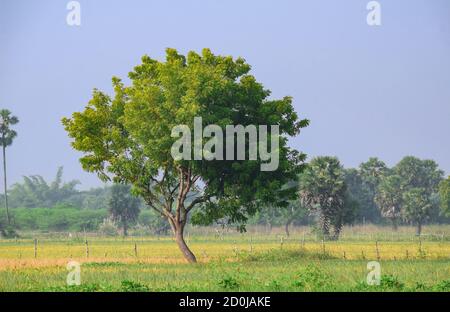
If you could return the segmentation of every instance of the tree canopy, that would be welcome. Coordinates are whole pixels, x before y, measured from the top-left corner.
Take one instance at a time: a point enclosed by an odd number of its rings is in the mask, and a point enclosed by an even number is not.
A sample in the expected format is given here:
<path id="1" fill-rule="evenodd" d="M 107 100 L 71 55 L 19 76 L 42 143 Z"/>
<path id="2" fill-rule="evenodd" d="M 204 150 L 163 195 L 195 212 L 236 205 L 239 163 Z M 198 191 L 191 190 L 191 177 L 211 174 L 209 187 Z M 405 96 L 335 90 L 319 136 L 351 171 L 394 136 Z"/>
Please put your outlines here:
<path id="1" fill-rule="evenodd" d="M 443 214 L 449 216 L 450 216 L 450 176 L 449 176 L 444 180 L 440 182 L 439 188 L 440 202 Z"/>
<path id="2" fill-rule="evenodd" d="M 130 224 L 136 222 L 140 212 L 140 199 L 132 195 L 130 186 L 126 185 L 118 184 L 114 184 L 111 188 L 111 196 L 109 202 L 109 213 L 112 218 L 122 227 L 124 236 L 128 236 L 128 229 Z"/>
<path id="3" fill-rule="evenodd" d="M 113 77 L 114 97 L 109 96 L 96 89 L 84 111 L 74 113 L 71 118 L 64 118 L 63 123 L 70 137 L 74 148 L 84 153 L 80 160 L 84 170 L 97 173 L 101 179 L 133 185 L 134 191 L 142 197 L 147 204 L 167 219 L 176 237 L 177 242 L 187 261 L 196 262 L 195 257 L 184 242 L 183 231 L 189 214 L 194 207 L 198 207 L 194 222 L 206 224 L 227 216 L 230 222 L 244 224 L 248 217 L 258 209 L 257 203 L 272 202 L 286 205 L 289 197 L 295 198 L 295 190 L 281 188 L 289 181 L 295 180 L 302 167 L 304 155 L 288 147 L 287 143 L 288 137 L 298 135 L 301 128 L 308 125 L 308 120 L 300 120 L 292 105 L 292 98 L 269 99 L 270 92 L 250 74 L 250 65 L 243 59 L 215 55 L 208 49 L 204 49 L 201 55 L 192 51 L 186 56 L 180 54 L 174 49 L 167 49 L 164 63 L 144 55 L 141 64 L 128 74 L 132 84 L 125 86 L 119 78 Z M 181 159 L 173 159 L 171 149 L 176 140 L 170 135 L 173 128 L 183 124 L 192 129 L 195 117 L 201 117 L 205 124 L 215 124 L 223 128 L 227 125 L 279 125 L 278 167 L 272 171 L 260 171 L 261 160 L 231 160 Z M 187 197 L 191 194 L 196 195 L 186 204 Z"/>
<path id="4" fill-rule="evenodd" d="M 352 205 L 346 205 L 346 199 L 348 199 L 346 191 L 345 177 L 342 165 L 336 157 L 324 156 L 312 158 L 306 167 L 300 178 L 300 187 L 299 194 L 301 204 L 312 212 L 318 214 L 319 221 L 319 225 L 325 238 L 330 238 L 337 239 L 341 230 L 343 223 L 348 219 L 349 215 L 347 209 L 353 209 Z M 334 234 L 330 237 L 330 230 L 333 226 Z"/>

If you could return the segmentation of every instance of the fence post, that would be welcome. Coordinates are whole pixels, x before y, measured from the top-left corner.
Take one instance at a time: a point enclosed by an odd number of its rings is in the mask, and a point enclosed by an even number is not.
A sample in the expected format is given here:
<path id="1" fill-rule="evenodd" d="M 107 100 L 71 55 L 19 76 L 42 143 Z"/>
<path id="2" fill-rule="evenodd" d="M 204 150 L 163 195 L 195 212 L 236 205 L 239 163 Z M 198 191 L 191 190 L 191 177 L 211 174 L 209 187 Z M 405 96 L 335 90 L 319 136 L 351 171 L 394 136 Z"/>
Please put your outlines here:
<path id="1" fill-rule="evenodd" d="M 37 256 L 37 246 L 38 242 L 36 238 L 34 240 L 34 257 L 36 260 Z"/>
<path id="2" fill-rule="evenodd" d="M 376 247 L 377 261 L 381 260 L 380 259 L 379 249 L 378 245 L 378 241 L 376 241 Z"/>
<path id="3" fill-rule="evenodd" d="M 282 250 L 283 249 L 283 245 L 284 241 L 283 242 L 284 237 L 282 235 L 280 238 L 280 249 Z"/>
<path id="4" fill-rule="evenodd" d="M 86 258 L 89 258 L 89 246 L 87 238 L 85 241 L 86 253 Z"/>
<path id="5" fill-rule="evenodd" d="M 138 256 L 137 243 L 134 244 L 134 250 L 135 256 L 137 259 Z"/>
<path id="6" fill-rule="evenodd" d="M 419 235 L 419 254 L 422 255 L 422 244 L 421 235 Z"/>

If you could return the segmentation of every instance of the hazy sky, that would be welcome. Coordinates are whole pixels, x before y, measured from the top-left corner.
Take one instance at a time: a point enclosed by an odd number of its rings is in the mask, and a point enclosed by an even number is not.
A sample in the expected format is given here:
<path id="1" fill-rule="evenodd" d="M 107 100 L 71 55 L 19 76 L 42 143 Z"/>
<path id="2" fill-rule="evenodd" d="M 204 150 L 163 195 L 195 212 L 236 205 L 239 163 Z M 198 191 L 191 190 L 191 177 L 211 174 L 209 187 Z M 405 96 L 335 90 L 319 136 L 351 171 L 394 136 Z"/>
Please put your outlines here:
<path id="1" fill-rule="evenodd" d="M 346 167 L 353 167 L 375 155 L 391 166 L 407 155 L 435 159 L 448 174 L 450 165 L 450 0 L 380 0 L 382 26 L 367 26 L 367 0 L 289 1 L 218 1 L 204 0 L 182 1 L 131 1 L 81 0 L 81 26 L 67 26 L 67 0 L 44 1 L 0 0 L 0 107 L 9 109 L 21 119 L 17 128 L 19 136 L 8 150 L 10 184 L 19 181 L 22 175 L 40 174 L 49 179 L 53 177 L 58 166 L 64 166 L 66 179 L 79 179 L 85 188 L 101 184 L 96 176 L 83 172 L 78 161 L 80 154 L 71 149 L 68 138 L 60 122 L 62 117 L 83 109 L 94 87 L 111 92 L 111 76 L 125 77 L 145 53 L 161 60 L 166 47 L 173 47 L 184 53 L 209 47 L 214 53 L 244 57 L 252 66 L 252 74 L 273 92 L 273 97 L 293 96 L 295 107 L 300 116 L 311 120 L 311 125 L 292 141 L 292 145 L 311 156 L 336 155 Z"/>

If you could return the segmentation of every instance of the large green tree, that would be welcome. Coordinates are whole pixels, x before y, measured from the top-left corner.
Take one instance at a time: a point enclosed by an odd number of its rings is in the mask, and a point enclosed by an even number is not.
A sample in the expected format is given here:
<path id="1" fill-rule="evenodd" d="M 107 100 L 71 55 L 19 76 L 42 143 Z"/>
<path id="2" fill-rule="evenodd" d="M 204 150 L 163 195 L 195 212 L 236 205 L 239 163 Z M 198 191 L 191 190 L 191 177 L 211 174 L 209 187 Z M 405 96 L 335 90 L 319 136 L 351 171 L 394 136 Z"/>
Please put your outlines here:
<path id="1" fill-rule="evenodd" d="M 382 216 L 390 220 L 392 223 L 393 230 L 397 230 L 398 225 L 398 221 L 401 217 L 402 197 L 402 189 L 401 178 L 397 175 L 390 175 L 383 178 L 380 183 L 378 187 L 378 191 L 374 199 L 381 212 Z"/>
<path id="2" fill-rule="evenodd" d="M 109 96 L 98 90 L 94 90 L 93 96 L 84 111 L 74 113 L 71 118 L 63 118 L 63 124 L 72 140 L 72 146 L 85 154 L 80 160 L 84 170 L 97 173 L 101 179 L 131 184 L 144 201 L 168 221 L 181 251 L 189 262 L 195 262 L 196 258 L 185 242 L 183 233 L 189 215 L 195 207 L 196 211 L 191 220 L 199 224 L 208 224 L 225 217 L 232 223 L 244 224 L 248 216 L 254 214 L 263 203 L 271 202 L 287 206 L 287 199 L 295 196 L 295 190 L 282 188 L 287 182 L 295 180 L 302 167 L 304 155 L 287 147 L 288 137 L 297 135 L 302 127 L 307 126 L 308 120 L 299 120 L 293 108 L 291 98 L 269 99 L 270 91 L 266 89 L 249 73 L 251 67 L 242 59 L 215 55 L 208 49 L 204 49 L 201 55 L 191 51 L 186 57 L 173 49 L 167 49 L 165 61 L 159 61 L 144 55 L 142 63 L 129 73 L 131 84 L 127 87 L 117 78 L 113 78 L 114 96 Z M 194 154 L 190 159 L 174 159 L 171 154 L 172 146 L 178 140 L 170 135 L 175 126 L 184 125 L 193 130 L 194 117 L 201 117 L 205 125 L 218 125 L 222 130 L 228 125 L 256 126 L 263 125 L 279 125 L 279 146 L 276 151 L 280 159 L 277 168 L 271 171 L 261 171 L 261 165 L 267 160 L 222 160 L 218 157 L 206 159 Z M 206 143 L 210 144 L 221 131 L 217 131 Z M 193 198 L 187 201 L 188 194 L 198 194 Z M 247 138 L 244 142 L 247 148 L 250 144 Z M 207 140 L 200 137 L 200 145 Z M 215 151 L 223 147 L 215 144 Z"/>
<path id="3" fill-rule="evenodd" d="M 413 156 L 405 156 L 394 168 L 395 173 L 401 178 L 402 188 L 405 191 L 412 188 L 422 188 L 430 195 L 438 190 L 438 186 L 443 177 L 443 171 L 439 169 L 438 164 L 432 160 L 422 160 Z"/>
<path id="4" fill-rule="evenodd" d="M 447 179 L 441 181 L 439 188 L 440 203 L 443 215 L 450 216 L 450 176 L 448 176 Z"/>
<path id="5" fill-rule="evenodd" d="M 438 164 L 432 160 L 424 160 L 411 156 L 405 156 L 394 168 L 394 172 L 401 178 L 401 186 L 402 196 L 404 197 L 402 213 L 405 220 L 412 223 L 416 224 L 417 228 L 417 234 L 420 235 L 422 227 L 424 221 L 429 218 L 434 207 L 432 200 L 433 195 L 438 193 L 439 189 L 439 184 L 443 178 L 443 171 L 438 168 Z"/>
<path id="6" fill-rule="evenodd" d="M 360 164 L 358 170 L 358 174 L 361 180 L 360 189 L 358 193 L 354 195 L 356 199 L 360 199 L 361 215 L 364 219 L 373 222 L 377 222 L 381 218 L 374 199 L 379 185 L 384 176 L 388 175 L 389 170 L 384 162 L 375 157 L 371 157 L 369 160 Z"/>
<path id="7" fill-rule="evenodd" d="M 431 210 L 433 206 L 432 203 L 431 198 L 424 188 L 411 188 L 403 194 L 403 199 L 404 215 L 406 219 L 416 224 L 417 228 L 416 233 L 417 235 L 421 235 L 422 230 L 422 226 L 425 220 L 430 217 Z"/>
<path id="8" fill-rule="evenodd" d="M 10 111 L 6 109 L 0 109 L 0 144 L 2 145 L 3 159 L 4 183 L 4 194 L 5 206 L 8 225 L 11 223 L 8 204 L 7 183 L 7 172 L 6 151 L 6 147 L 12 145 L 14 139 L 17 135 L 17 132 L 10 127 L 19 122 L 18 118 L 12 115 Z"/>
<path id="9" fill-rule="evenodd" d="M 128 237 L 128 231 L 129 225 L 135 222 L 138 218 L 140 211 L 141 202 L 139 198 L 135 196 L 131 193 L 131 187 L 128 185 L 118 184 L 114 184 L 111 188 L 111 196 L 109 202 L 109 213 L 113 220 L 119 224 L 123 230 L 123 235 Z"/>
<path id="10" fill-rule="evenodd" d="M 346 220 L 346 215 L 345 210 L 349 207 L 345 205 L 346 191 L 345 177 L 342 165 L 336 157 L 322 156 L 312 159 L 307 165 L 300 178 L 299 191 L 300 200 L 301 204 L 312 212 L 317 214 L 319 219 L 319 225 L 325 238 L 337 239 L 341 230 L 344 220 Z M 331 226 L 335 232 L 330 236 Z"/>

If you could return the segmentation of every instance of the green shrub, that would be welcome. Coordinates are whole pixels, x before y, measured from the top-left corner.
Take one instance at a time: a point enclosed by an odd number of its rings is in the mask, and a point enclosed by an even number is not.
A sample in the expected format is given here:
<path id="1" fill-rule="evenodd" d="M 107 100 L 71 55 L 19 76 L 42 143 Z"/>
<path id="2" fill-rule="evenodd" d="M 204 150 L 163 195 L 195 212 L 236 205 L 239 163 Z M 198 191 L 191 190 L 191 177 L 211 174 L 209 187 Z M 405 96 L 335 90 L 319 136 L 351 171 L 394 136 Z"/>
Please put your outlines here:
<path id="1" fill-rule="evenodd" d="M 149 288 L 145 285 L 129 280 L 123 280 L 121 283 L 121 290 L 125 292 L 148 292 L 149 290 Z"/>
<path id="2" fill-rule="evenodd" d="M 438 291 L 449 292 L 450 290 L 450 279 L 446 279 L 448 280 L 443 280 L 437 284 L 433 286 L 433 290 Z"/>
<path id="3" fill-rule="evenodd" d="M 301 289 L 307 291 L 314 291 L 329 290 L 335 287 L 332 282 L 332 276 L 321 269 L 317 266 L 311 264 L 306 267 L 296 274 L 296 278 L 294 282 L 293 281 L 293 286 Z"/>
<path id="4" fill-rule="evenodd" d="M 235 289 L 239 288 L 240 285 L 237 279 L 229 274 L 218 281 L 219 286 L 220 286 L 225 289 Z"/>

